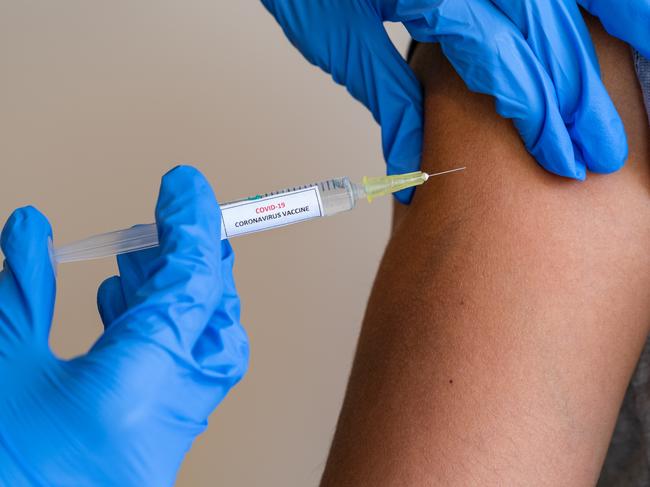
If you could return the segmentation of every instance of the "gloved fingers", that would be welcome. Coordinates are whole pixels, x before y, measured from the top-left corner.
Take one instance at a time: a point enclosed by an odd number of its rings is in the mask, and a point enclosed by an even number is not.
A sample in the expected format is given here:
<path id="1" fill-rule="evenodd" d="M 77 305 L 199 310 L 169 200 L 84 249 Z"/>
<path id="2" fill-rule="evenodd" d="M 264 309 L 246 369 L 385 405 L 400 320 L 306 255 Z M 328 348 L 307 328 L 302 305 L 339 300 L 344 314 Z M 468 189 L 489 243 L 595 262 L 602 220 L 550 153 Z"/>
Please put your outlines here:
<path id="1" fill-rule="evenodd" d="M 607 32 L 631 45 L 647 58 L 650 58 L 650 2 L 646 0 L 630 0 L 626 1 L 608 0 L 578 0 L 579 4 L 592 14 L 600 19 Z"/>
<path id="2" fill-rule="evenodd" d="M 558 175 L 583 180 L 586 174 L 585 166 L 575 159 L 572 142 L 560 113 L 552 82 L 521 34 L 503 13 L 487 0 L 473 0 L 469 2 L 441 2 L 437 8 L 432 8 L 417 19 L 404 23 L 414 39 L 425 42 L 440 42 L 443 52 L 470 90 L 494 96 L 496 100 L 496 110 L 503 117 L 512 119 L 528 150 L 546 170 Z"/>
<path id="3" fill-rule="evenodd" d="M 98 310 L 105 329 L 109 328 L 111 324 L 126 311 L 127 307 L 122 288 L 122 283 L 119 276 L 112 276 L 105 280 L 98 289 L 97 300 Z"/>
<path id="4" fill-rule="evenodd" d="M 209 183 L 198 170 L 186 166 L 180 166 L 167 173 L 162 180 L 156 212 L 160 246 L 157 252 L 142 254 L 147 268 L 133 269 L 146 277 L 137 289 L 123 289 L 128 310 L 119 321 L 119 329 L 135 332 L 169 349 L 189 352 L 207 324 L 220 302 L 223 285 L 221 273 L 221 241 L 220 210 Z"/>
<path id="5" fill-rule="evenodd" d="M 388 175 L 408 173 L 419 170 L 421 157 L 423 129 L 423 102 L 422 89 L 414 73 L 394 46 L 382 24 L 375 38 L 366 47 L 369 56 L 360 64 L 363 74 L 358 80 L 363 86 L 356 87 L 356 79 L 351 79 L 348 85 L 349 92 L 368 107 L 381 127 L 382 144 Z M 394 194 L 398 201 L 405 204 L 409 203 L 414 192 L 413 187 Z"/>
<path id="6" fill-rule="evenodd" d="M 5 258 L 4 269 L 0 275 L 0 341 L 18 342 L 31 341 L 33 345 L 47 347 L 48 339 L 54 307 L 56 290 L 55 275 L 51 255 L 51 243 L 52 233 L 50 225 L 45 216 L 33 207 L 24 207 L 14 211 L 4 226 L 0 239 L 0 245 Z"/>
<path id="7" fill-rule="evenodd" d="M 135 306 L 138 302 L 139 297 L 138 293 L 140 289 L 154 273 L 161 254 L 161 249 L 157 247 L 118 255 L 117 260 L 123 294 L 127 308 Z"/>
<path id="8" fill-rule="evenodd" d="M 185 372 L 182 374 L 193 399 L 191 413 L 192 417 L 205 418 L 221 402 L 227 393 L 245 374 L 248 364 L 248 340 L 240 321 L 240 304 L 232 273 L 234 253 L 228 241 L 222 241 L 220 267 L 222 292 L 220 302 L 191 350 L 183 351 Z M 110 314 L 121 309 L 119 300 L 123 295 L 126 312 L 118 316 L 107 329 L 110 334 L 125 328 L 130 332 L 141 334 L 135 327 L 141 326 L 142 320 L 138 318 L 145 310 L 140 311 L 138 296 L 140 290 L 157 270 L 160 253 L 159 247 L 146 250 L 119 255 L 118 262 L 120 272 L 119 287 L 117 279 L 113 278 L 106 281 L 102 287 L 106 286 L 103 302 L 110 304 L 106 307 Z M 171 347 L 162 333 L 155 339 L 167 349 Z M 110 343 L 123 343 L 119 340 L 105 340 L 103 344 Z M 115 301 L 118 305 L 110 308 Z M 156 311 L 149 309 L 149 313 Z"/>
<path id="9" fill-rule="evenodd" d="M 351 25 L 350 32 L 334 41 L 341 44 L 332 49 L 330 70 L 334 81 L 345 86 L 350 94 L 368 108 L 381 127 L 382 146 L 388 174 L 400 174 L 419 170 L 422 145 L 423 115 L 423 99 L 421 86 L 415 75 L 391 41 L 379 17 L 368 18 L 357 28 Z M 413 188 L 394 194 L 401 203 L 409 203 L 413 193 Z"/>
<path id="10" fill-rule="evenodd" d="M 574 145 L 575 158 L 593 172 L 608 173 L 621 169 L 627 157 L 627 143 L 623 124 L 601 80 L 597 57 L 588 31 L 578 7 L 573 0 L 557 0 L 550 2 L 542 2 L 535 0 L 491 0 L 514 24 L 520 32 L 552 81 L 557 99 L 560 113 Z"/>
<path id="11" fill-rule="evenodd" d="M 224 241 L 222 268 L 223 282 L 222 303 L 211 318 L 208 324 L 198 340 L 192 352 L 194 358 L 204 371 L 213 377 L 219 377 L 230 388 L 241 379 L 247 370 L 249 353 L 248 338 L 240 322 L 240 300 L 235 285 L 233 274 L 234 253 L 229 242 Z"/>
<path id="12" fill-rule="evenodd" d="M 228 241 L 221 241 L 221 252 L 222 297 L 221 301 L 192 350 L 192 356 L 199 366 L 202 373 L 213 379 L 219 379 L 219 386 L 211 392 L 213 399 L 220 401 L 222 397 L 219 391 L 226 391 L 242 378 L 247 369 L 248 359 L 248 340 L 245 332 L 240 323 L 240 303 L 233 276 L 234 252 Z M 100 289 L 101 303 L 108 303 L 102 306 L 110 316 L 119 316 L 124 309 L 134 305 L 138 290 L 155 270 L 155 264 L 160 252 L 157 247 L 146 250 L 119 255 L 118 262 L 120 277 L 107 279 Z M 211 407 L 217 406 L 215 402 Z"/>
<path id="13" fill-rule="evenodd" d="M 345 2 L 345 12 L 323 3 L 277 0 L 261 0 L 264 5 L 280 24 L 289 40 L 300 49 L 307 60 L 330 74 L 336 83 L 343 85 L 353 97 L 370 110 L 374 118 L 381 126 L 382 146 L 388 174 L 406 173 L 418 170 L 420 165 L 422 130 L 422 96 L 420 84 L 412 71 L 391 41 L 384 27 L 382 16 L 385 12 L 371 1 Z M 396 194 L 397 199 L 405 203 L 409 201 L 414 190 L 410 189 Z"/>

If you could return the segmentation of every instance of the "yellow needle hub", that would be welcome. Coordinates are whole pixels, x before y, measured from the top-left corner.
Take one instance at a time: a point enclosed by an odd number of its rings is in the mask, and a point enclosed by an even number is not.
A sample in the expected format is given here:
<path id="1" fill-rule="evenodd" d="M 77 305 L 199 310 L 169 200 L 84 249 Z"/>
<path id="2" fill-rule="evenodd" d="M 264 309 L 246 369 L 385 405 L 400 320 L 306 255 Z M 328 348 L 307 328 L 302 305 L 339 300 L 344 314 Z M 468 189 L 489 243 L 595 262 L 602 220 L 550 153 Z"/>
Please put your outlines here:
<path id="1" fill-rule="evenodd" d="M 362 182 L 368 201 L 371 202 L 377 197 L 384 196 L 412 187 L 421 185 L 431 177 L 463 170 L 466 168 L 464 167 L 433 174 L 429 174 L 419 171 L 397 175 L 372 177 L 364 176 Z"/>

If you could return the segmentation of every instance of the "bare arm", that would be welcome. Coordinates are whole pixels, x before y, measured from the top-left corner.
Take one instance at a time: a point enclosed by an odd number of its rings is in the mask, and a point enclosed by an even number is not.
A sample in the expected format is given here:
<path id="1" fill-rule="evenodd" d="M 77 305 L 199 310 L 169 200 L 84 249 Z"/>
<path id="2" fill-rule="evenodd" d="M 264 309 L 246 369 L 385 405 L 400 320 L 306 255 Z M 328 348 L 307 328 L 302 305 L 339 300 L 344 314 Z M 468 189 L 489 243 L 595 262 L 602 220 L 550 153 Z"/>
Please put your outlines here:
<path id="1" fill-rule="evenodd" d="M 510 123 L 496 116 L 491 99 L 469 92 L 434 47 L 420 48 L 415 64 L 427 88 L 424 169 L 431 172 L 466 165 L 466 173 L 439 178 L 418 189 L 411 207 L 397 211 L 397 224 L 383 260 L 368 307 L 343 408 L 322 483 L 326 486 L 445 485 L 593 485 L 599 474 L 619 408 L 650 326 L 650 157 L 648 124 L 627 47 L 608 37 L 599 26 L 591 26 L 606 85 L 624 121 L 629 139 L 630 157 L 624 170 L 609 176 L 590 175 L 584 184 L 548 175 L 531 160 Z"/>

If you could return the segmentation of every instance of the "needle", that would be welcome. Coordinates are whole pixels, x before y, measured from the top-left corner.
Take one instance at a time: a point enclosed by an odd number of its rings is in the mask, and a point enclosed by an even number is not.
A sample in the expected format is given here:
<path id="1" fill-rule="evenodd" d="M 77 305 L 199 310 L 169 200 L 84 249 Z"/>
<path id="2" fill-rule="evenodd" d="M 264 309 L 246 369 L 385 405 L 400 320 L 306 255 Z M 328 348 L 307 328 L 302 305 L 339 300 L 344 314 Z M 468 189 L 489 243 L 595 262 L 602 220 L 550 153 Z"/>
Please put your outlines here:
<path id="1" fill-rule="evenodd" d="M 466 169 L 466 167 L 460 167 L 462 168 L 457 168 L 441 172 L 430 174 L 424 173 L 426 176 L 425 182 L 428 178 L 432 177 L 446 174 L 461 171 Z"/>

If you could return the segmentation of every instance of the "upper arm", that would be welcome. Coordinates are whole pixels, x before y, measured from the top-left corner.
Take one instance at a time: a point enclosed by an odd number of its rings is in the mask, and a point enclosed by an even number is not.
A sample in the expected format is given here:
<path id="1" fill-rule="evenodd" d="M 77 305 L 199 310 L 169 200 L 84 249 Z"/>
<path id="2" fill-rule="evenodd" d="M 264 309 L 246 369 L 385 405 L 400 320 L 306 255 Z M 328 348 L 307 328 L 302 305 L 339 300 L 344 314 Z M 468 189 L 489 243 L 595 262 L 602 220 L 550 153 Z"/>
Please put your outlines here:
<path id="1" fill-rule="evenodd" d="M 432 179 L 418 190 L 409 209 L 401 209 L 370 300 L 340 421 L 324 478 L 325 485 L 593 485 L 605 455 L 620 404 L 650 326 L 650 159 L 648 126 L 627 47 L 593 29 L 605 83 L 623 119 L 629 139 L 630 156 L 625 168 L 609 176 L 589 174 L 586 182 L 569 181 L 544 172 L 527 153 L 510 122 L 496 116 L 491 98 L 469 93 L 447 63 L 430 47 L 420 50 L 419 69 L 427 88 L 423 169 L 429 173 L 466 165 L 466 172 Z"/>

